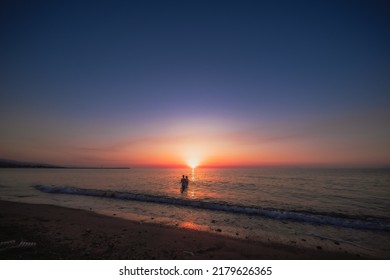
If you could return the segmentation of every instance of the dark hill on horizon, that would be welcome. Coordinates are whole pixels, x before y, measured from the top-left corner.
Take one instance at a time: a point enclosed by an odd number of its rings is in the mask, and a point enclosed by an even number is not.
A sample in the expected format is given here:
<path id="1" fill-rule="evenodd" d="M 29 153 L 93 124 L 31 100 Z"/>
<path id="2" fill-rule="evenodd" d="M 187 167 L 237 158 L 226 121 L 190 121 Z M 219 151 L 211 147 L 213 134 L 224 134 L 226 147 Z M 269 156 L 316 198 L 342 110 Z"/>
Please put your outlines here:
<path id="1" fill-rule="evenodd" d="M 0 159 L 0 168 L 52 168 L 73 169 L 131 169 L 128 167 L 87 167 L 67 166 L 59 166 L 50 164 L 42 163 L 26 162 L 7 159 Z"/>
<path id="2" fill-rule="evenodd" d="M 63 168 L 65 167 L 43 163 L 25 162 L 13 160 L 5 159 L 0 159 L 0 168 Z"/>

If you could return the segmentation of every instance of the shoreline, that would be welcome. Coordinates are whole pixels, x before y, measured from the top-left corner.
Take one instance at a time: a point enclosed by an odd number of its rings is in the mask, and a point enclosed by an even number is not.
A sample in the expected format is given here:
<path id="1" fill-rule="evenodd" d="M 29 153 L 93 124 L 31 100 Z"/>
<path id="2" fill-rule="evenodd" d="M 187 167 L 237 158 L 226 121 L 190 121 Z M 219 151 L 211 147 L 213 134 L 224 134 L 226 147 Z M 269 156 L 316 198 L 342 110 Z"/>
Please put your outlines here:
<path id="1" fill-rule="evenodd" d="M 21 203 L 0 200 L 0 242 L 10 240 L 36 242 L 36 247 L 28 249 L 16 249 L 0 252 L 0 259 L 70 259 L 74 260 L 83 259 L 143 259 L 147 260 L 160 259 L 279 259 L 300 259 L 304 260 L 319 259 L 337 260 L 342 259 L 359 259 L 363 257 L 349 252 L 341 252 L 326 251 L 321 248 L 311 249 L 262 241 L 252 241 L 229 237 L 216 233 L 212 233 L 148 223 L 142 223 L 115 217 L 111 217 L 83 210 L 50 205 Z"/>

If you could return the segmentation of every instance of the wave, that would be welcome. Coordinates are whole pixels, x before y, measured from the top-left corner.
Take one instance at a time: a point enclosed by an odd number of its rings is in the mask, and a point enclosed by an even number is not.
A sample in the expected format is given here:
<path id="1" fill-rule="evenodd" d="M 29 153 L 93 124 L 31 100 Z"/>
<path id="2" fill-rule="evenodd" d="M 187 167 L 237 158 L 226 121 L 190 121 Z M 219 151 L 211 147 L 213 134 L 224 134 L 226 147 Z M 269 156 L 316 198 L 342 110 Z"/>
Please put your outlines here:
<path id="1" fill-rule="evenodd" d="M 134 193 L 114 191 L 99 190 L 95 189 L 85 189 L 67 186 L 53 185 L 34 185 L 33 187 L 38 190 L 47 193 L 56 193 L 110 198 L 117 199 L 156 203 L 174 205 L 211 210 L 250 215 L 256 215 L 279 220 L 290 220 L 300 222 L 304 222 L 342 227 L 359 229 L 380 230 L 390 231 L 390 221 L 382 219 L 369 217 L 355 217 L 338 214 L 328 213 L 327 214 L 310 212 L 288 211 L 280 209 L 265 208 L 241 205 L 222 202 L 213 202 L 187 199 L 156 195 Z"/>

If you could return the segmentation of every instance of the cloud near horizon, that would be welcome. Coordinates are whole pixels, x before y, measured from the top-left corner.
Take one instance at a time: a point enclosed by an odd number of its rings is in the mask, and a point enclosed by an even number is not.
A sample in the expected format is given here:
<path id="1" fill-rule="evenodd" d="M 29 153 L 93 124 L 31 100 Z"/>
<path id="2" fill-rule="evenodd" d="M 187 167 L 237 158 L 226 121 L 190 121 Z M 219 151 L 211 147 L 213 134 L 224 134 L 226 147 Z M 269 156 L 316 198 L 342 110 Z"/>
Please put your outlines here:
<path id="1" fill-rule="evenodd" d="M 133 165 L 152 166 L 172 166 L 185 165 L 188 158 L 196 158 L 202 164 L 208 166 L 216 165 L 223 166 L 254 165 L 308 165 L 313 164 L 322 165 L 386 165 L 390 154 L 386 148 L 390 143 L 390 135 L 388 131 L 385 114 L 376 112 L 369 114 L 348 114 L 341 116 L 332 116 L 309 124 L 281 125 L 274 125 L 242 128 L 239 123 L 230 127 L 223 122 L 213 124 L 216 129 L 202 125 L 202 122 L 188 120 L 166 123 L 162 126 L 167 128 L 163 136 L 159 130 L 155 134 L 152 128 L 146 136 L 129 135 L 123 139 L 110 141 L 101 145 L 76 146 L 67 148 L 69 154 L 73 154 L 77 162 L 84 164 Z M 376 131 L 381 131 L 382 136 L 378 138 Z M 192 123 L 187 128 L 186 123 Z"/>

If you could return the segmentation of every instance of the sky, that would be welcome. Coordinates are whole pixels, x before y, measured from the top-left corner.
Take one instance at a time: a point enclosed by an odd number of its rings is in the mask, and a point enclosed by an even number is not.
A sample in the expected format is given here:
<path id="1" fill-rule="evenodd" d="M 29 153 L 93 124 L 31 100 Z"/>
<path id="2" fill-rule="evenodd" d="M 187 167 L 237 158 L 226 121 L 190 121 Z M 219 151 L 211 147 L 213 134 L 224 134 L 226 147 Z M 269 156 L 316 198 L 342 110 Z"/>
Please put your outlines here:
<path id="1" fill-rule="evenodd" d="M 386 1 L 152 1 L 99 1 L 2 1 L 0 7 L 0 158 L 77 166 L 182 166 L 190 163 L 202 166 L 390 166 L 390 4 Z"/>

